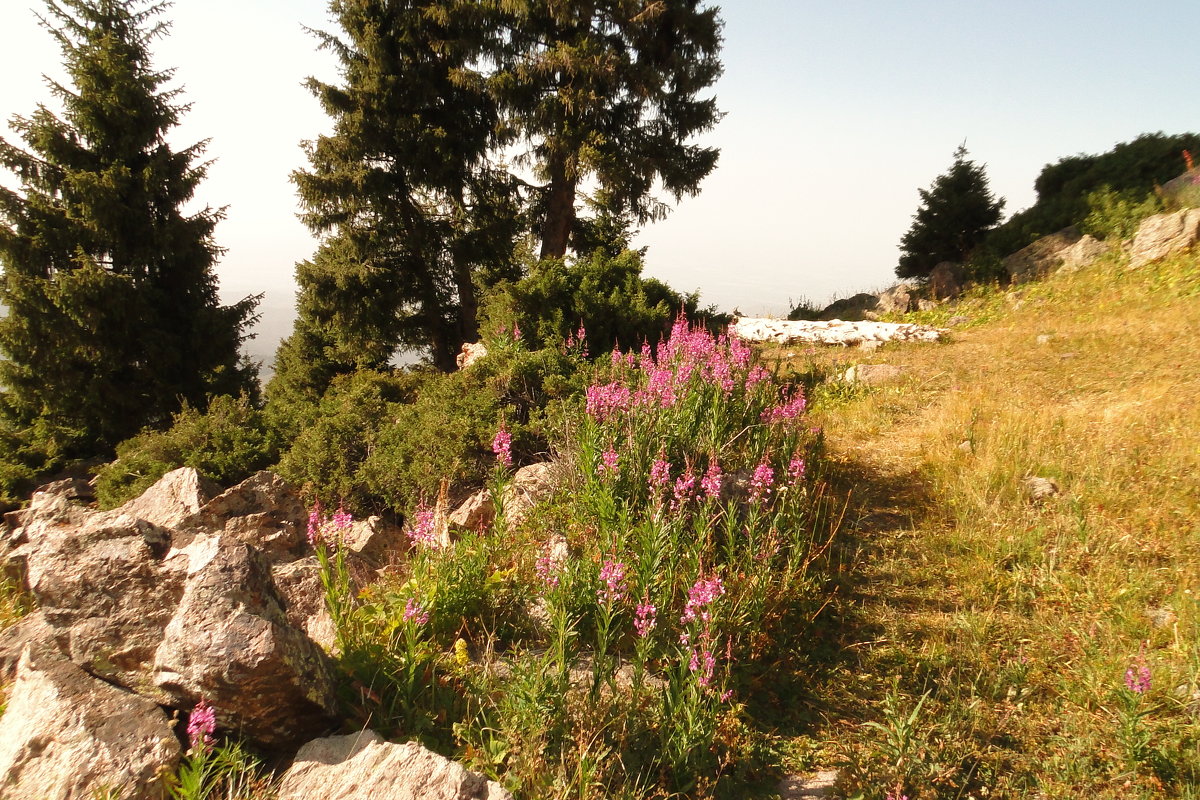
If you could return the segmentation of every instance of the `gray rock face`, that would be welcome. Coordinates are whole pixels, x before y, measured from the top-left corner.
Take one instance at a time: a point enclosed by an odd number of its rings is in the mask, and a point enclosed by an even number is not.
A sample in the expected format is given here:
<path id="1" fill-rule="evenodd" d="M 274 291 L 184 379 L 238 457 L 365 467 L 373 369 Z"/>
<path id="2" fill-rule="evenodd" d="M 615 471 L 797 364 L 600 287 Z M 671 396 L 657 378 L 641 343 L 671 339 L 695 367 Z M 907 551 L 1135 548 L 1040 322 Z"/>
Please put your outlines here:
<path id="1" fill-rule="evenodd" d="M 511 800 L 511 795 L 499 785 L 415 743 L 395 744 L 386 743 L 373 731 L 367 730 L 355 734 L 318 739 L 302 746 L 293 764 L 284 775 L 279 789 L 278 800 L 415 800 Z"/>
<path id="2" fill-rule="evenodd" d="M 519 524 L 525 517 L 535 504 L 551 495 L 558 484 L 557 465 L 553 462 L 541 462 L 519 468 L 503 492 L 503 508 L 506 521 L 512 524 Z"/>
<path id="3" fill-rule="evenodd" d="M 1191 208 L 1172 213 L 1155 215 L 1143 220 L 1134 239 L 1130 252 L 1130 266 L 1136 268 L 1176 253 L 1187 251 L 1194 247 L 1200 239 L 1200 208 Z"/>
<path id="4" fill-rule="evenodd" d="M 875 295 L 867 293 L 860 293 L 851 297 L 838 300 L 826 307 L 819 315 L 819 321 L 841 320 L 846 321 L 859 321 L 865 319 L 868 312 L 874 312 L 879 302 L 879 298 Z"/>
<path id="5" fill-rule="evenodd" d="M 325 656 L 311 639 L 290 624 L 275 588 L 267 559 L 244 543 L 225 535 L 196 538 L 182 555 L 186 560 L 186 579 L 180 599 L 152 660 L 152 684 L 178 706 L 187 707 L 204 697 L 217 709 L 219 721 L 271 749 L 298 742 L 328 728 L 334 720 L 336 706 L 331 675 Z"/>
<path id="6" fill-rule="evenodd" d="M 284 604 L 285 613 L 290 624 L 305 633 L 327 653 L 334 653 L 336 634 L 334 623 L 326 605 L 324 591 L 320 576 L 320 568 L 314 556 L 294 561 L 276 564 L 271 567 L 273 581 Z"/>
<path id="7" fill-rule="evenodd" d="M 448 518 L 448 523 L 457 528 L 472 531 L 477 531 L 481 530 L 491 523 L 495 516 L 495 508 L 489 490 L 483 489 L 468 497 Z"/>
<path id="8" fill-rule="evenodd" d="M 1041 238 L 1003 260 L 1002 264 L 1014 283 L 1026 282 L 1043 277 L 1059 269 L 1064 262 L 1064 252 L 1077 243 L 1083 237 L 1076 227 L 1069 227 L 1060 231 Z"/>
<path id="9" fill-rule="evenodd" d="M 1084 235 L 1079 241 L 1061 251 L 1060 255 L 1062 260 L 1061 269 L 1068 272 L 1072 272 L 1087 266 L 1106 254 L 1112 249 L 1110 245 L 1104 242 L 1100 241 L 1089 235 Z"/>
<path id="10" fill-rule="evenodd" d="M 140 496 L 126 503 L 117 510 L 122 513 L 163 527 L 176 528 L 186 519 L 195 514 L 218 493 L 218 487 L 210 481 L 202 478 L 194 468 L 185 467 L 167 473 Z"/>
<path id="11" fill-rule="evenodd" d="M 901 282 L 877 295 L 877 304 L 873 310 L 878 313 L 906 313 L 915 309 L 917 300 L 916 287 L 910 283 Z"/>
<path id="12" fill-rule="evenodd" d="M 297 489 L 270 471 L 261 471 L 206 503 L 198 513 L 181 522 L 179 528 L 183 531 L 223 532 L 261 550 L 272 560 L 291 560 L 306 553 L 308 513 Z"/>
<path id="13" fill-rule="evenodd" d="M 162 777 L 176 767 L 182 750 L 165 713 L 152 702 L 91 677 L 52 650 L 29 647 L 21 658 L 17 679 L 0 723 L 0 794 L 11 800 L 92 800 L 101 789 L 120 791 L 125 798 L 159 798 L 165 795 Z"/>
<path id="14" fill-rule="evenodd" d="M 373 516 L 363 520 L 355 521 L 344 535 L 343 543 L 352 554 L 376 569 L 388 565 L 407 548 L 407 539 L 402 528 L 384 521 L 381 517 Z"/>
<path id="15" fill-rule="evenodd" d="M 488 355 L 488 351 L 485 345 L 481 342 L 475 343 L 464 343 L 456 359 L 456 364 L 459 369 L 465 369 L 471 366 L 478 361 Z"/>
<path id="16" fill-rule="evenodd" d="M 931 272 L 928 279 L 927 286 L 931 298 L 935 300 L 953 299 L 962 293 L 963 271 L 961 265 L 953 262 L 945 261 L 936 265 Z"/>

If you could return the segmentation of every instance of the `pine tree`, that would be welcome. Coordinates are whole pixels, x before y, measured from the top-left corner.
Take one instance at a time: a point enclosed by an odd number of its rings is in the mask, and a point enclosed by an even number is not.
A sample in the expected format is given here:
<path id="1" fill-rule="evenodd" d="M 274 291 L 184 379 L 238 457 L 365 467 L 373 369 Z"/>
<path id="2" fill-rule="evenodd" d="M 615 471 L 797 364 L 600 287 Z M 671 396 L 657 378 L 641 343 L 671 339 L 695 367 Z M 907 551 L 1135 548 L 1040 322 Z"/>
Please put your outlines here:
<path id="1" fill-rule="evenodd" d="M 714 169 L 720 151 L 688 141 L 713 127 L 721 117 L 714 98 L 701 96 L 723 72 L 718 56 L 721 24 L 715 8 L 704 8 L 699 0 L 599 0 L 565 3 L 554 0 L 491 0 L 500 13 L 496 24 L 500 34 L 493 55 L 497 68 L 490 78 L 490 89 L 501 102 L 508 132 L 527 145 L 541 185 L 538 214 L 541 258 L 565 256 L 577 229 L 577 204 L 581 186 L 591 179 L 597 187 L 589 202 L 599 211 L 641 224 L 663 217 L 669 208 L 653 194 L 657 184 L 676 200 L 697 193 L 700 181 Z"/>
<path id="2" fill-rule="evenodd" d="M 100 456 L 143 427 L 165 423 L 183 402 L 202 408 L 210 394 L 235 394 L 253 387 L 254 370 L 240 363 L 238 351 L 258 298 L 248 298 L 232 306 L 219 306 L 213 265 L 220 252 L 212 237 L 222 211 L 206 208 L 188 216 L 182 210 L 205 175 L 204 141 L 176 153 L 165 140 L 189 106 L 179 103 L 179 90 L 163 88 L 173 73 L 152 68 L 150 46 L 169 26 L 160 18 L 169 4 L 155 0 L 47 0 L 48 13 L 41 22 L 61 46 L 68 83 L 48 82 L 63 109 L 61 117 L 42 105 L 29 117 L 14 117 L 11 125 L 26 147 L 0 139 L 0 163 L 18 178 L 19 190 L 0 188 L 0 262 L 5 270 L 0 299 L 9 309 L 0 326 L 0 383 L 4 388 L 0 406 L 5 422 L 54 456 Z"/>
<path id="3" fill-rule="evenodd" d="M 317 34 L 323 47 L 333 51 L 340 62 L 342 86 L 309 79 L 308 86 L 334 121 L 333 132 L 306 144 L 310 168 L 293 174 L 304 210 L 302 220 L 323 239 L 313 259 L 296 267 L 300 289 L 296 329 L 277 357 L 277 379 L 268 394 L 315 397 L 334 375 L 359 368 L 384 368 L 398 347 L 426 349 L 437 367 L 450 371 L 461 343 L 477 336 L 477 289 L 496 279 L 514 276 L 514 244 L 520 223 L 513 180 L 488 159 L 498 122 L 497 113 L 472 65 L 490 30 L 471 9 L 479 5 L 388 0 L 332 0 L 330 7 L 344 35 Z"/>
<path id="4" fill-rule="evenodd" d="M 919 190 L 922 203 L 914 216 L 912 225 L 901 241 L 901 256 L 895 273 L 901 278 L 925 278 L 938 263 L 946 261 L 963 263 L 983 241 L 986 235 L 1000 220 L 1004 202 L 991 193 L 983 166 L 968 160 L 966 146 L 960 145 L 955 152 L 954 161 L 949 170 L 936 178 L 928 190 Z"/>

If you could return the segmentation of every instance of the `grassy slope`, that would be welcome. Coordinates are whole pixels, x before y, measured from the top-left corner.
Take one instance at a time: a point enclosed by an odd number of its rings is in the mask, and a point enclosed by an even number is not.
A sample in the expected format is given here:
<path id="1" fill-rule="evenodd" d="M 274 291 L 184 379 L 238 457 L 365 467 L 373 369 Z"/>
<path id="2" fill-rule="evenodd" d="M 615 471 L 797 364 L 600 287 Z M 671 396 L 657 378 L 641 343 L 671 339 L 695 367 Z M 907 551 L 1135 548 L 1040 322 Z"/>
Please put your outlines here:
<path id="1" fill-rule="evenodd" d="M 853 362 L 894 363 L 908 368 L 904 380 L 866 392 L 823 386 L 815 392 L 814 414 L 829 436 L 834 479 L 848 495 L 847 535 L 825 628 L 830 645 L 819 657 L 816 715 L 824 721 L 792 743 L 793 767 L 841 764 L 844 795 L 931 797 L 1200 797 L 1200 608 L 1200 373 L 1193 350 L 1200 337 L 1200 258 L 1191 256 L 1131 272 L 1118 259 L 1009 293 L 981 292 L 950 308 L 909 317 L 943 325 L 952 314 L 964 315 L 949 344 L 801 354 L 775 352 L 784 369 L 830 374 Z M 1029 475 L 1053 477 L 1063 494 L 1039 505 L 1026 499 L 1022 481 Z M 1143 696 L 1125 690 L 1124 674 L 1143 651 L 1152 686 Z"/>

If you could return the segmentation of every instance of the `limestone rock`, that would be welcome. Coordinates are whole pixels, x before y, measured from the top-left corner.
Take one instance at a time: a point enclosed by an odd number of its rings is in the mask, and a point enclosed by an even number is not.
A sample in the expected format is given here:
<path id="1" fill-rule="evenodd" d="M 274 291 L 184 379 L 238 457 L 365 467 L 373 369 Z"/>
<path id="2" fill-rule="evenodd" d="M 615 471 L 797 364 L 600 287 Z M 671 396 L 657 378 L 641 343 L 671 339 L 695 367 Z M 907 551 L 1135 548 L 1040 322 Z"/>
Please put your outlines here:
<path id="1" fill-rule="evenodd" d="M 261 471 L 206 503 L 198 513 L 181 522 L 179 527 L 186 532 L 204 531 L 210 533 L 220 531 L 261 550 L 272 560 L 289 560 L 302 556 L 308 549 L 307 534 L 308 513 L 297 489 L 270 471 Z"/>
<path id="2" fill-rule="evenodd" d="M 1057 270 L 1063 265 L 1064 253 L 1083 237 L 1076 227 L 1069 227 L 1041 238 L 1003 260 L 1002 264 L 1014 283 L 1026 282 L 1040 278 Z"/>
<path id="3" fill-rule="evenodd" d="M 1136 268 L 1160 259 L 1172 254 L 1189 250 L 1200 240 L 1200 208 L 1190 208 L 1171 213 L 1154 215 L 1143 220 L 1135 236 L 1130 252 L 1130 267 Z"/>
<path id="4" fill-rule="evenodd" d="M 881 314 L 886 313 L 906 313 L 916 308 L 916 287 L 910 283 L 901 282 L 877 295 L 877 302 L 874 311 Z"/>
<path id="5" fill-rule="evenodd" d="M 55 646 L 54 641 L 55 631 L 47 623 L 41 610 L 35 610 L 0 632 L 0 684 L 9 684 L 15 679 L 19 662 L 26 648 L 31 645 L 46 645 Z"/>
<path id="6" fill-rule="evenodd" d="M 1030 476 L 1025 479 L 1024 484 L 1027 498 L 1033 503 L 1040 503 L 1061 493 L 1058 483 L 1052 478 Z"/>
<path id="7" fill-rule="evenodd" d="M 938 341 L 945 332 L 935 328 L 907 323 L 895 323 L 864 321 L 795 321 L 748 317 L 739 319 L 731 329 L 731 334 L 745 341 L 760 342 L 772 342 L 785 345 L 796 342 L 846 346 L 857 346 L 866 341 Z"/>
<path id="8" fill-rule="evenodd" d="M 859 293 L 849 298 L 845 298 L 835 301 L 820 312 L 818 320 L 825 321 L 841 320 L 846 321 L 854 321 L 863 320 L 866 313 L 875 311 L 879 303 L 879 298 L 875 295 L 867 293 Z"/>
<path id="9" fill-rule="evenodd" d="M 126 503 L 117 510 L 122 513 L 150 522 L 163 527 L 176 528 L 186 519 L 195 514 L 218 493 L 218 486 L 200 476 L 194 468 L 184 467 L 167 473 L 140 496 Z"/>
<path id="10" fill-rule="evenodd" d="M 1106 254 L 1111 250 L 1111 246 L 1089 235 L 1084 235 L 1080 240 L 1063 250 L 1060 254 L 1062 261 L 1061 269 L 1068 272 L 1072 272 L 1087 266 Z"/>
<path id="11" fill-rule="evenodd" d="M 325 601 L 325 594 L 320 575 L 320 567 L 314 555 L 296 561 L 279 563 L 271 566 L 272 578 L 283 604 L 288 621 L 293 626 L 302 631 L 326 652 L 334 654 L 336 644 L 336 630 Z"/>
<path id="12" fill-rule="evenodd" d="M 961 265 L 954 262 L 946 261 L 939 263 L 932 269 L 928 278 L 927 289 L 932 299 L 937 300 L 953 299 L 959 296 L 962 292 L 963 274 Z"/>
<path id="13" fill-rule="evenodd" d="M 450 525 L 464 530 L 475 531 L 481 530 L 491 523 L 495 516 L 495 510 L 489 490 L 483 489 L 470 496 L 449 516 L 448 521 Z"/>
<path id="14" fill-rule="evenodd" d="M 858 383 L 869 386 L 878 386 L 897 379 L 903 374 L 903 368 L 895 365 L 885 364 L 861 364 L 849 367 L 843 375 L 843 380 L 847 383 Z"/>
<path id="15" fill-rule="evenodd" d="M 937 308 L 938 304 L 936 301 L 924 298 L 919 298 L 917 301 L 917 311 L 931 311 Z"/>
<path id="16" fill-rule="evenodd" d="M 456 359 L 457 366 L 460 370 L 468 368 L 481 359 L 488 355 L 488 351 L 485 345 L 481 342 L 475 343 L 464 343 Z"/>
<path id="17" fill-rule="evenodd" d="M 343 541 L 349 552 L 371 566 L 377 568 L 389 565 L 396 555 L 406 549 L 407 539 L 402 528 L 384 521 L 381 517 L 372 516 L 364 520 L 356 520 L 345 533 Z"/>
<path id="18" fill-rule="evenodd" d="M 512 524 L 519 524 L 535 504 L 551 495 L 558 483 L 557 465 L 553 462 L 540 462 L 523 467 L 518 470 L 504 490 L 503 505 L 506 522 Z"/>
<path id="19" fill-rule="evenodd" d="M 366 730 L 355 734 L 328 737 L 309 742 L 300 749 L 292 765 L 283 776 L 277 800 L 384 800 L 511 800 L 511 795 L 499 785 L 415 743 L 393 744 L 385 742 L 374 731 Z"/>
<path id="20" fill-rule="evenodd" d="M 152 702 L 91 677 L 51 650 L 29 647 L 21 658 L 17 679 L 0 722 L 0 793 L 11 800 L 93 800 L 99 790 L 116 791 L 129 798 L 159 798 L 165 795 L 162 777 L 176 767 L 182 750 L 165 713 Z"/>
<path id="21" fill-rule="evenodd" d="M 269 748 L 281 747 L 314 736 L 332 725 L 336 707 L 331 670 L 327 658 L 310 638 L 291 625 L 275 588 L 267 558 L 244 543 L 226 535 L 196 537 L 176 559 L 186 561 L 187 578 L 180 601 L 153 656 L 152 684 L 179 707 L 189 707 L 203 697 L 217 709 L 219 721 Z"/>

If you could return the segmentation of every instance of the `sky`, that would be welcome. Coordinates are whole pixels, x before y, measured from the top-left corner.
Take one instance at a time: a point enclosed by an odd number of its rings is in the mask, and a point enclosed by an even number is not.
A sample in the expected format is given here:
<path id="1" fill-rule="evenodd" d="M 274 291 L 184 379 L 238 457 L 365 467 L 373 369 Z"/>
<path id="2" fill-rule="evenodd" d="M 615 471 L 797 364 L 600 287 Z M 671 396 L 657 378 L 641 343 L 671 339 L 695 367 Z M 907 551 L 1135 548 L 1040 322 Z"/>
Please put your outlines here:
<path id="1" fill-rule="evenodd" d="M 950 166 L 955 148 L 964 142 L 1011 214 L 1034 202 L 1033 181 L 1044 165 L 1077 153 L 1098 153 L 1146 132 L 1200 132 L 1200 107 L 1194 101 L 1200 66 L 1195 56 L 1196 0 L 1161 0 L 1151 11 L 1113 0 L 912 0 L 735 0 L 722 4 L 724 74 L 713 91 L 725 118 L 698 142 L 722 149 L 717 170 L 665 220 L 645 228 L 635 243 L 648 248 L 646 272 L 682 291 L 701 290 L 702 302 L 746 314 L 787 314 L 790 301 L 825 302 L 891 284 L 900 242 L 920 201 L 918 193 Z M 325 0 L 177 0 L 167 14 L 174 28 L 155 48 L 155 67 L 172 69 L 191 109 L 171 139 L 179 147 L 207 138 L 213 161 L 197 201 L 228 210 L 215 235 L 226 251 L 218 270 L 225 299 L 266 292 L 257 352 L 266 355 L 290 328 L 294 264 L 311 256 L 316 243 L 296 218 L 297 204 L 288 175 L 305 164 L 299 143 L 328 131 L 328 121 L 302 83 L 309 75 L 336 81 L 336 65 L 304 27 L 332 30 Z M 40 101 L 54 107 L 42 75 L 59 76 L 59 51 L 34 15 L 45 7 L 37 0 L 0 0 L 0 118 L 29 114 Z"/>

